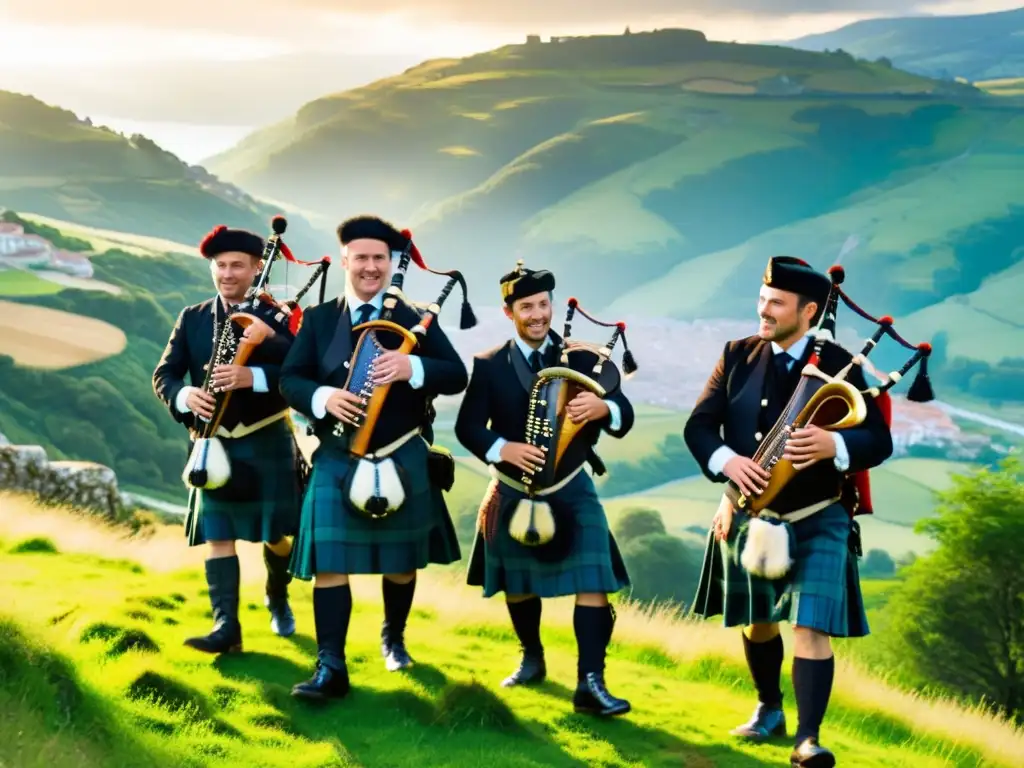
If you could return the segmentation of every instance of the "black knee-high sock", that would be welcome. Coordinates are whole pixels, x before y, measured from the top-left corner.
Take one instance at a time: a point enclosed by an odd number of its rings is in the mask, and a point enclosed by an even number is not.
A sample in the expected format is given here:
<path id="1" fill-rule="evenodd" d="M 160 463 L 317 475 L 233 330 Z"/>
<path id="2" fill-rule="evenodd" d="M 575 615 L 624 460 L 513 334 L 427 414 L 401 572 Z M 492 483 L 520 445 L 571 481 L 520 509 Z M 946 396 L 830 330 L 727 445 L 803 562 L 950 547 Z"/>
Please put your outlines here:
<path id="1" fill-rule="evenodd" d="M 540 636 L 540 629 L 542 609 L 542 602 L 539 597 L 535 596 L 519 602 L 506 602 L 512 623 L 525 654 L 536 657 L 542 657 L 544 652 Z"/>
<path id="2" fill-rule="evenodd" d="M 382 629 L 382 640 L 389 642 L 403 641 L 407 620 L 412 606 L 416 583 L 415 576 L 410 582 L 403 584 L 393 582 L 385 577 L 382 580 L 382 588 L 385 618 Z"/>
<path id="3" fill-rule="evenodd" d="M 343 668 L 345 663 L 345 648 L 348 628 L 352 609 L 352 598 L 350 584 L 334 587 L 314 588 L 313 593 L 314 614 L 318 648 L 318 658 L 324 665 L 337 669 Z"/>
<path id="4" fill-rule="evenodd" d="M 292 582 L 292 577 L 288 570 L 290 562 L 290 554 L 282 556 L 271 550 L 268 544 L 263 543 L 263 557 L 267 572 L 267 578 L 265 584 L 266 595 L 272 598 L 283 599 L 288 597 L 288 585 Z"/>
<path id="5" fill-rule="evenodd" d="M 796 737 L 797 744 L 809 737 L 818 737 L 820 727 L 826 712 L 831 692 L 834 675 L 834 656 L 827 659 L 818 660 L 796 657 L 793 662 L 792 677 L 798 712 L 798 727 Z"/>
<path id="6" fill-rule="evenodd" d="M 613 608 L 609 605 L 602 607 L 581 606 L 576 604 L 574 612 L 573 624 L 578 647 L 578 681 L 582 681 L 588 673 L 603 673 L 605 664 L 605 653 L 611 638 L 614 622 Z"/>
<path id="7" fill-rule="evenodd" d="M 205 560 L 205 570 L 215 628 L 224 630 L 236 634 L 240 633 L 239 613 L 240 563 L 237 555 Z"/>
<path id="8" fill-rule="evenodd" d="M 771 708 L 782 708 L 782 695 L 780 682 L 784 653 L 783 641 L 781 635 L 776 635 L 773 639 L 766 642 L 753 642 L 744 632 L 743 637 L 744 651 L 760 702 Z"/>

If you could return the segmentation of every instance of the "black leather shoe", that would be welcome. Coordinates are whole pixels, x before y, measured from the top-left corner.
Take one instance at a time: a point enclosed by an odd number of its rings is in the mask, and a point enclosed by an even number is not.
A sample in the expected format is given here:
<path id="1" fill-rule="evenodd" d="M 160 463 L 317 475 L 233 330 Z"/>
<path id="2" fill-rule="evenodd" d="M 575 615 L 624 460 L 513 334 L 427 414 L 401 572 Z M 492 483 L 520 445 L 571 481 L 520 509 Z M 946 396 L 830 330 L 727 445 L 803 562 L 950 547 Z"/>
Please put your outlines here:
<path id="1" fill-rule="evenodd" d="M 546 664 L 543 656 L 524 654 L 517 669 L 501 683 L 502 687 L 509 687 L 542 682 L 546 677 Z"/>
<path id="2" fill-rule="evenodd" d="M 336 669 L 328 666 L 318 661 L 312 678 L 294 686 L 291 693 L 293 697 L 317 701 L 322 701 L 344 698 L 350 690 L 350 685 L 347 668 Z"/>
<path id="3" fill-rule="evenodd" d="M 382 656 L 384 657 L 387 669 L 392 672 L 413 666 L 413 660 L 407 651 L 404 644 L 404 640 L 397 640 L 393 641 L 383 640 L 381 647 Z"/>
<path id="4" fill-rule="evenodd" d="M 271 615 L 271 628 L 274 633 L 282 637 L 288 637 L 294 634 L 296 630 L 295 619 L 288 600 L 285 596 L 276 598 L 267 595 L 264 602 Z"/>
<path id="5" fill-rule="evenodd" d="M 792 768 L 833 768 L 836 763 L 833 753 L 825 747 L 820 746 L 816 737 L 808 737 L 796 746 L 791 756 L 790 760 Z"/>
<path id="6" fill-rule="evenodd" d="M 573 702 L 575 711 L 581 713 L 595 714 L 604 716 L 625 714 L 631 710 L 631 704 L 626 700 L 615 697 L 608 693 L 602 673 L 586 673 L 585 679 L 578 683 Z"/>
<path id="7" fill-rule="evenodd" d="M 184 645 L 205 653 L 216 654 L 238 652 L 242 651 L 242 640 L 240 630 L 225 623 L 217 627 L 207 635 L 188 638 L 184 641 Z"/>
<path id="8" fill-rule="evenodd" d="M 738 736 L 755 741 L 762 741 L 776 737 L 785 737 L 787 733 L 784 711 L 780 708 L 769 707 L 763 703 L 759 703 L 750 720 L 746 723 L 730 731 L 731 735 Z"/>

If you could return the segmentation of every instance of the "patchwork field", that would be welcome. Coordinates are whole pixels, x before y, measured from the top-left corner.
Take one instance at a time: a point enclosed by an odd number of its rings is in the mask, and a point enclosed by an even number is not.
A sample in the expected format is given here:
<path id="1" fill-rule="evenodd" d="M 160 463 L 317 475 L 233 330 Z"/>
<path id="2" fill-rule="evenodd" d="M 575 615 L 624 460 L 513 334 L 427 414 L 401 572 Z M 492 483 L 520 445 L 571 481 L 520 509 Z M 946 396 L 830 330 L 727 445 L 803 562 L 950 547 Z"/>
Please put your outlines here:
<path id="1" fill-rule="evenodd" d="M 12 357 L 16 363 L 39 368 L 61 369 L 98 361 L 122 352 L 127 344 L 127 337 L 121 329 L 101 320 L 43 307 L 0 301 L 0 353 Z"/>

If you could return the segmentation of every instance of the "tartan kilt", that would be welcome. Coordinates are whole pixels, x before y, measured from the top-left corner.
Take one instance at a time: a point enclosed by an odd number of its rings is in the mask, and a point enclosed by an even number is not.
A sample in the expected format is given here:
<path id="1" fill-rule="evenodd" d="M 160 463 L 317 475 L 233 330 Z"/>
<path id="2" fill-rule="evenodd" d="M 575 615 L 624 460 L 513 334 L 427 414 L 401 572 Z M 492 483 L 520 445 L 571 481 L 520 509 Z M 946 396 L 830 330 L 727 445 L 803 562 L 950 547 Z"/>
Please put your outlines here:
<path id="1" fill-rule="evenodd" d="M 424 568 L 430 563 L 446 565 L 460 560 L 461 552 L 455 530 L 441 489 L 430 481 L 427 459 L 428 449 L 424 440 L 417 435 L 389 456 L 404 471 L 406 501 L 400 509 L 384 519 L 374 520 L 353 509 L 343 491 L 345 481 L 357 460 L 339 449 L 323 445 L 314 456 L 297 535 L 294 542 L 290 570 L 295 578 L 309 582 L 317 573 L 358 574 L 388 574 L 407 573 Z"/>
<path id="2" fill-rule="evenodd" d="M 543 499 L 555 510 L 556 505 L 572 525 L 568 552 L 564 558 L 546 558 L 536 548 L 524 545 L 513 539 L 508 530 L 515 504 L 526 495 L 494 479 L 485 495 L 478 519 L 478 530 L 471 555 L 467 576 L 468 585 L 483 587 L 483 597 L 490 597 L 502 591 L 507 595 L 535 595 L 545 598 L 591 593 L 614 593 L 631 585 L 628 573 L 591 478 L 585 471 L 581 471 L 567 485 Z M 482 534 L 480 521 L 486 516 L 486 506 L 496 502 L 502 502 L 493 537 L 489 540 Z"/>
<path id="3" fill-rule="evenodd" d="M 297 529 L 301 499 L 297 466 L 297 449 L 288 419 L 281 419 L 249 435 L 239 438 L 221 439 L 239 485 L 252 491 L 232 497 L 223 489 L 214 490 L 190 489 L 184 530 L 191 547 L 210 541 L 276 542 L 284 536 L 294 535 Z"/>
<path id="4" fill-rule="evenodd" d="M 864 637 L 870 632 L 860 586 L 857 558 L 851 551 L 850 538 L 852 523 L 847 512 L 838 502 L 804 519 L 791 524 L 796 543 L 794 562 L 788 574 L 780 579 L 772 580 L 750 575 L 739 563 L 739 548 L 746 537 L 739 537 L 739 529 L 747 518 L 741 513 L 736 513 L 726 542 L 717 542 L 709 531 L 700 579 L 692 609 L 693 614 L 705 617 L 722 615 L 725 627 L 786 621 L 796 626 L 812 629 L 833 637 Z"/>

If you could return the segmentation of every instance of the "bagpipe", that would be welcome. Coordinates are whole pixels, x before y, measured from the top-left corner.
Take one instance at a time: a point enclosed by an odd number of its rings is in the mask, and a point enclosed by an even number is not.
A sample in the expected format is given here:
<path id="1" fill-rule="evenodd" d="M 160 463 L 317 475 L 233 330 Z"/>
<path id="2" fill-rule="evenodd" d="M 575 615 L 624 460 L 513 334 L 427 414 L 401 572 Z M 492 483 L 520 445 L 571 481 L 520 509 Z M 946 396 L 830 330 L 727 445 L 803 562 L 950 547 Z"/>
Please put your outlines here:
<path id="1" fill-rule="evenodd" d="M 875 318 L 853 302 L 840 286 L 845 278 L 845 269 L 837 265 L 828 269 L 831 285 L 826 305 L 814 335 L 814 346 L 793 393 L 773 427 L 764 437 L 752 459 L 769 472 L 770 478 L 762 493 L 752 497 L 745 496 L 732 480 L 727 483 L 723 504 L 727 500 L 751 516 L 749 534 L 742 560 L 748 570 L 774 579 L 788 571 L 791 532 L 784 526 L 764 527 L 773 524 L 757 519 L 798 472 L 791 461 L 783 458 L 789 436 L 795 431 L 812 425 L 830 431 L 858 426 L 866 417 L 868 396 L 878 405 L 887 426 L 891 426 L 892 406 L 889 391 L 916 365 L 920 364 L 919 373 L 907 391 L 907 399 L 914 402 L 929 402 L 934 396 L 927 371 L 927 362 L 932 346 L 925 342 L 913 346 L 894 330 L 892 316 Z M 859 353 L 835 376 L 826 375 L 819 367 L 825 343 L 835 344 L 836 316 L 840 299 L 859 316 L 878 326 Z M 915 351 L 901 368 L 881 377 L 883 383 L 860 390 L 847 380 L 854 365 L 863 366 L 884 335 L 888 336 L 905 348 Z M 853 473 L 844 480 L 840 501 L 851 517 L 873 513 L 868 470 Z M 779 533 L 780 528 L 787 541 L 771 540 Z"/>
<path id="2" fill-rule="evenodd" d="M 567 405 L 581 392 L 591 392 L 603 399 L 619 391 L 623 378 L 630 378 L 638 368 L 627 344 L 624 322 L 603 322 L 586 313 L 575 298 L 569 298 L 563 333 L 559 348 L 559 364 L 541 369 L 535 375 L 531 386 L 524 442 L 541 449 L 545 456 L 542 467 L 535 473 L 524 472 L 520 479 L 529 494 L 517 506 L 511 517 L 509 532 L 513 539 L 527 546 L 542 546 L 551 542 L 559 531 L 569 527 L 557 523 L 551 506 L 541 499 L 557 490 L 575 474 L 572 467 L 563 464 L 571 449 L 577 447 L 588 422 L 574 423 L 567 413 Z M 572 321 L 577 311 L 597 326 L 614 328 L 610 339 L 603 344 L 572 339 Z M 624 348 L 621 372 L 611 358 L 613 349 L 621 338 Z M 592 463 L 604 473 L 591 444 L 585 446 Z"/>
<path id="3" fill-rule="evenodd" d="M 288 225 L 284 216 L 276 216 L 271 220 L 272 234 L 267 238 L 261 258 L 263 267 L 241 302 L 229 307 L 222 327 L 214 331 L 215 342 L 201 389 L 213 395 L 215 402 L 212 418 L 192 428 L 193 447 L 181 477 L 188 488 L 214 490 L 225 487 L 232 479 L 232 468 L 225 449 L 216 435 L 232 397 L 233 390 L 221 391 L 214 390 L 212 380 L 216 366 L 230 364 L 244 366 L 258 346 L 273 334 L 282 334 L 293 339 L 301 326 L 302 312 L 299 302 L 320 278 L 319 302 L 323 302 L 326 288 L 326 274 L 331 261 L 328 255 L 315 262 L 297 261 L 281 237 Z M 317 266 L 306 284 L 292 299 L 278 301 L 266 289 L 275 260 L 280 258 L 305 266 Z M 296 446 L 299 458 L 300 485 L 304 483 L 309 470 Z"/>
<path id="4" fill-rule="evenodd" d="M 363 399 L 362 413 L 354 426 L 337 421 L 332 431 L 335 437 L 348 437 L 347 451 L 358 461 L 348 475 L 345 490 L 351 504 L 358 512 L 375 519 L 387 517 L 401 507 L 406 497 L 399 469 L 389 455 L 400 446 L 396 443 L 368 455 L 368 448 L 393 383 L 374 384 L 376 360 L 387 351 L 396 350 L 402 354 L 410 354 L 419 348 L 456 284 L 461 286 L 463 296 L 460 329 L 470 329 L 477 323 L 469 302 L 466 281 L 459 270 L 438 271 L 428 267 L 413 241 L 411 233 L 407 228 L 400 233 L 406 242 L 384 298 L 380 318 L 356 325 L 352 330 L 358 335 L 349 363 L 349 371 L 344 388 Z M 404 281 L 410 261 L 430 273 L 449 277 L 438 297 L 425 307 L 409 301 L 404 292 Z M 431 476 L 439 479 L 439 485 L 448 490 L 454 480 L 454 462 L 448 452 L 434 446 L 429 446 Z M 420 318 L 413 328 L 408 329 L 393 319 L 399 306 L 409 309 Z"/>

